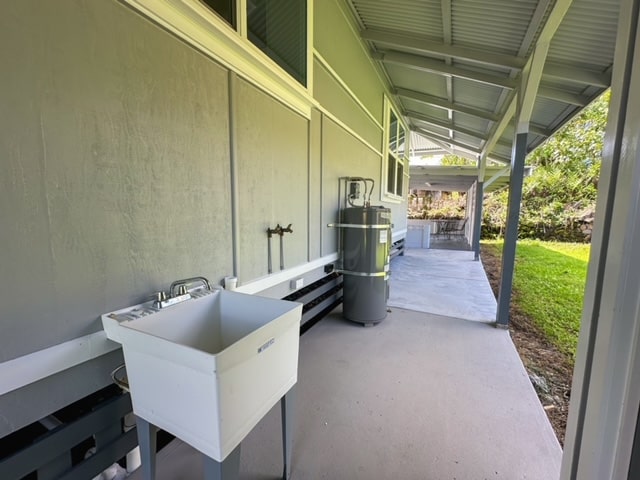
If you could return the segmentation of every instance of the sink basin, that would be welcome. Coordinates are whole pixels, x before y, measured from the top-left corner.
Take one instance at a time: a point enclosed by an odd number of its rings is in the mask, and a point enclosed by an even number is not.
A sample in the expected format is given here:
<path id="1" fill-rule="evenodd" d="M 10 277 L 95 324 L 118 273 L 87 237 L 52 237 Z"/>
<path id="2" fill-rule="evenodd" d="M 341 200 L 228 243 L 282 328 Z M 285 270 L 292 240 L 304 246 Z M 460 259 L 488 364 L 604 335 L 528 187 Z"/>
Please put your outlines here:
<path id="1" fill-rule="evenodd" d="M 159 310 L 148 303 L 102 315 L 103 326 L 109 338 L 122 344 L 134 413 L 145 420 L 171 433 L 220 463 L 226 458 L 258 422 L 297 381 L 299 334 L 302 304 L 222 290 L 197 290 L 193 298 Z"/>

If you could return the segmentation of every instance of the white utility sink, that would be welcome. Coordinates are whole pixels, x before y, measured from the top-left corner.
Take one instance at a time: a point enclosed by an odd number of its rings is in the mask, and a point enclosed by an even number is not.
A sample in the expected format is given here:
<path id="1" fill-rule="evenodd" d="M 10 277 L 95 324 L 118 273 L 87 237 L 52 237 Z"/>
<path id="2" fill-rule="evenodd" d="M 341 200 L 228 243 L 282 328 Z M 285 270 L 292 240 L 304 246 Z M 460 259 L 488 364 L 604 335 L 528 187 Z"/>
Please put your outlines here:
<path id="1" fill-rule="evenodd" d="M 299 334 L 302 304 L 222 290 L 197 290 L 192 299 L 158 310 L 151 302 L 103 315 L 102 322 L 108 338 L 122 344 L 134 413 L 150 423 L 175 435 L 214 460 L 221 462 L 242 440 L 257 423 L 297 381 Z"/>

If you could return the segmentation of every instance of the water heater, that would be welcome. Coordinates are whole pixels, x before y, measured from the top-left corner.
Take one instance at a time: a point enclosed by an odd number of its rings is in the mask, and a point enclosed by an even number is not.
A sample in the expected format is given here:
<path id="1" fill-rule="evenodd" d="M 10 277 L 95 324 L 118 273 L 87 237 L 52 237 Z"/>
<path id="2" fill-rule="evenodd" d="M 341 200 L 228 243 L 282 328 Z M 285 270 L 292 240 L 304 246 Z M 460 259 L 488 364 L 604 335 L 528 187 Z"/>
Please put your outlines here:
<path id="1" fill-rule="evenodd" d="M 366 193 L 366 184 L 371 181 L 370 198 L 374 180 L 357 177 L 347 177 L 340 180 L 345 182 L 346 206 L 340 209 L 340 223 L 331 225 L 339 227 L 340 271 L 343 275 L 343 315 L 346 319 L 366 325 L 373 325 L 383 320 L 387 314 L 389 257 L 391 240 L 391 213 L 389 209 L 381 206 L 371 206 Z M 360 193 L 359 187 L 353 186 L 359 182 L 365 183 L 365 191 L 361 206 L 357 204 Z"/>

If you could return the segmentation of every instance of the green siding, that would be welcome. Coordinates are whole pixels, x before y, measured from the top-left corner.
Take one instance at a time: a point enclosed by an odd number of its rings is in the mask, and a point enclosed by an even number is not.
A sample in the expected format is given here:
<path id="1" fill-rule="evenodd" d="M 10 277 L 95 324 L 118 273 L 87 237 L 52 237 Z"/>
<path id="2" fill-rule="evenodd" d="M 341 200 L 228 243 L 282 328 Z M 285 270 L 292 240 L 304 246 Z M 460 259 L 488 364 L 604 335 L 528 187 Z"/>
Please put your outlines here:
<path id="1" fill-rule="evenodd" d="M 292 267 L 307 262 L 308 226 L 308 143 L 307 120 L 288 109 L 278 102 L 241 79 L 238 83 L 236 102 L 238 178 L 239 188 L 239 229 L 240 245 L 239 258 L 240 264 L 239 281 L 244 282 L 267 275 L 267 228 L 274 227 L 279 223 L 284 226 L 292 224 L 293 233 L 284 235 L 285 267 Z M 273 237 L 272 242 L 273 271 L 278 271 L 280 263 L 279 248 L 279 238 Z"/>
<path id="2" fill-rule="evenodd" d="M 315 0 L 314 5 L 314 47 L 331 66 L 333 70 L 337 73 L 378 121 L 382 124 L 383 108 L 383 88 L 375 70 L 354 32 L 347 22 L 342 10 L 349 7 L 337 5 L 343 0 Z"/>

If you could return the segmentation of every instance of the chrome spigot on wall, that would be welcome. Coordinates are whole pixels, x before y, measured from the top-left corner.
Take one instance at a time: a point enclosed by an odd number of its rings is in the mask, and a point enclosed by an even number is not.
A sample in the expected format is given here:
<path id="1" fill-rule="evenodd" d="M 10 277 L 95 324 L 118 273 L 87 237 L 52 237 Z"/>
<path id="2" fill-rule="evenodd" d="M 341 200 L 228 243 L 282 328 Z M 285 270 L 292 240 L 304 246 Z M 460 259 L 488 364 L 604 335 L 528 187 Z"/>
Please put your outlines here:
<path id="1" fill-rule="evenodd" d="M 268 248 L 268 273 L 271 274 L 272 272 L 272 262 L 271 241 L 272 235 L 277 234 L 280 238 L 280 270 L 284 270 L 284 256 L 283 241 L 283 237 L 285 233 L 293 233 L 292 224 L 290 224 L 286 227 L 283 227 L 278 223 L 275 228 L 267 228 Z"/>

